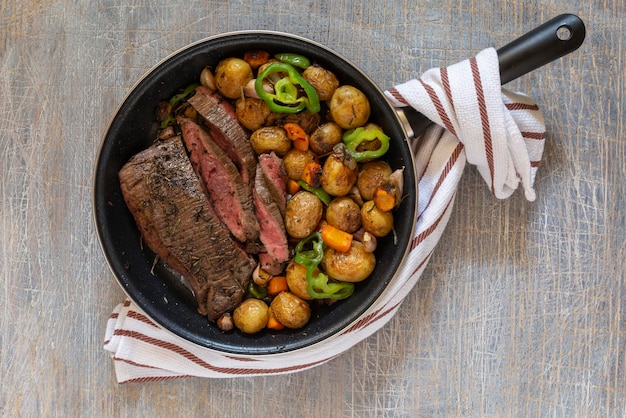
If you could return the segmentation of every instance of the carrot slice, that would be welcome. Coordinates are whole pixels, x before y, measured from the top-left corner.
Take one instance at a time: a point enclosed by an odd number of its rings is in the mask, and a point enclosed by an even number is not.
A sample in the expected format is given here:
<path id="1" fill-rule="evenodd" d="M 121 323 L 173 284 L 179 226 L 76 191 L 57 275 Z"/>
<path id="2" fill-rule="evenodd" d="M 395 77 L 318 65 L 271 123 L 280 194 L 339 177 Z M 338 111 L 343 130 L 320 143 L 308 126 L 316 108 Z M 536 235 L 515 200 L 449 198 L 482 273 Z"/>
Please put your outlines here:
<path id="1" fill-rule="evenodd" d="M 394 191 L 392 186 L 387 187 L 382 186 L 376 189 L 374 193 L 373 200 L 375 204 L 378 209 L 384 212 L 388 212 L 392 210 L 396 205 L 396 200 Z"/>
<path id="2" fill-rule="evenodd" d="M 288 179 L 287 182 L 287 190 L 290 195 L 293 195 L 298 192 L 301 188 L 300 184 L 295 180 L 291 179 Z"/>
<path id="3" fill-rule="evenodd" d="M 243 59 L 254 69 L 255 69 L 268 62 L 270 57 L 268 52 L 261 50 L 251 50 L 245 52 Z"/>
<path id="4" fill-rule="evenodd" d="M 312 187 L 320 187 L 321 185 L 322 167 L 320 163 L 314 162 L 308 162 L 305 166 L 301 174 L 301 179 L 308 185 Z"/>
<path id="5" fill-rule="evenodd" d="M 308 135 L 301 126 L 295 123 L 286 123 L 283 127 L 285 130 L 288 138 L 293 141 L 293 147 L 301 151 L 307 151 L 309 148 L 309 137 Z"/>
<path id="6" fill-rule="evenodd" d="M 288 290 L 288 285 L 287 281 L 286 276 L 273 276 L 268 283 L 268 294 L 273 296 Z"/>
<path id="7" fill-rule="evenodd" d="M 269 316 L 268 321 L 266 327 L 270 329 L 276 330 L 280 330 L 284 328 L 284 325 L 278 321 L 270 308 L 269 311 Z"/>
<path id="8" fill-rule="evenodd" d="M 320 231 L 322 239 L 326 245 L 336 250 L 341 252 L 345 252 L 349 251 L 353 240 L 353 235 L 337 228 L 325 222 L 321 227 Z"/>

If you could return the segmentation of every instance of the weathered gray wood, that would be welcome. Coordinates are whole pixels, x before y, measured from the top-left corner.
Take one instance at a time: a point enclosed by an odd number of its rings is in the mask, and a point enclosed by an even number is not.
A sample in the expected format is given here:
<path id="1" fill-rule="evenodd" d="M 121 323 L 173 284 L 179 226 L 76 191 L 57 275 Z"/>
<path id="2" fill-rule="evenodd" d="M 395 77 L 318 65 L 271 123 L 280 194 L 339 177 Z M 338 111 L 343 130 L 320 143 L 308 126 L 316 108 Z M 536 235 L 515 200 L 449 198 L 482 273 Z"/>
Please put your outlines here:
<path id="1" fill-rule="evenodd" d="M 558 0 L 411 1 L 221 1 L 133 0 L 0 2 L 0 406 L 3 416 L 484 416 L 617 416 L 626 413 L 625 327 L 626 145 L 624 126 L 626 71 L 625 0 L 575 2 L 566 10 Z M 295 375 L 215 381 L 189 379 L 147 384 L 116 385 L 110 359 L 101 348 L 106 318 L 123 296 L 107 268 L 95 236 L 91 209 L 92 169 L 99 142 L 108 121 L 125 92 L 154 63 L 187 43 L 225 31 L 255 28 L 280 30 L 303 35 L 332 47 L 362 67 L 383 89 L 416 76 L 430 67 L 454 63 L 488 46 L 499 46 L 561 12 L 577 12 L 588 24 L 588 40 L 578 52 L 513 83 L 511 87 L 531 94 L 541 104 L 548 126 L 548 144 L 536 185 L 538 201 L 528 204 L 520 192 L 504 202 L 493 198 L 476 172 L 468 167 L 449 226 L 423 278 L 387 327 L 329 364 Z"/>

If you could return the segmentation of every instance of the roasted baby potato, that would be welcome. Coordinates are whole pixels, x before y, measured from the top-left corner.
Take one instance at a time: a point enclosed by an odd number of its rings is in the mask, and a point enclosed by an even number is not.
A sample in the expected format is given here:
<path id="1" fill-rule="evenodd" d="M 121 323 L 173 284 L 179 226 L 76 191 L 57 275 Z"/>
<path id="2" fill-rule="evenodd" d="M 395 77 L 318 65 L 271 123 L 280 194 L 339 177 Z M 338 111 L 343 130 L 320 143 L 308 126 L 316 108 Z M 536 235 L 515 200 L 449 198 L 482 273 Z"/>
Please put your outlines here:
<path id="1" fill-rule="evenodd" d="M 357 179 L 358 169 L 356 161 L 347 153 L 336 147 L 334 152 L 330 154 L 324 163 L 321 180 L 322 188 L 329 194 L 335 196 L 343 196 L 348 194 L 355 183 Z"/>
<path id="2" fill-rule="evenodd" d="M 330 101 L 330 112 L 333 120 L 340 126 L 345 129 L 350 129 L 362 126 L 366 123 L 370 115 L 370 104 L 365 94 L 353 86 L 345 85 L 337 88 L 334 93 Z"/>
<path id="3" fill-rule="evenodd" d="M 287 328 L 295 329 L 303 327 L 309 320 L 311 316 L 311 310 L 308 303 L 292 293 L 287 291 L 278 294 L 272 301 L 270 306 L 273 314 L 278 321 Z"/>
<path id="4" fill-rule="evenodd" d="M 300 239 L 305 238 L 313 232 L 322 218 L 323 210 L 323 204 L 315 195 L 307 191 L 301 190 L 291 197 L 287 203 L 285 214 L 285 225 L 287 233 L 294 238 Z"/>
<path id="5" fill-rule="evenodd" d="M 369 200 L 373 199 L 374 193 L 377 188 L 388 182 L 392 171 L 388 163 L 381 160 L 376 160 L 362 164 L 359 171 L 356 185 L 362 198 L 365 200 Z"/>
<path id="6" fill-rule="evenodd" d="M 236 114 L 239 121 L 245 128 L 253 131 L 262 128 L 260 127 L 271 125 L 275 123 L 277 119 L 277 115 L 271 111 L 267 105 L 263 100 L 244 96 L 238 99 L 235 104 Z"/>
<path id="7" fill-rule="evenodd" d="M 291 148 L 283 157 L 286 172 L 289 178 L 295 180 L 299 180 L 302 172 L 304 168 L 307 164 L 316 160 L 316 155 L 310 150 L 306 151 L 302 151 L 295 148 Z"/>
<path id="8" fill-rule="evenodd" d="M 279 156 L 283 156 L 291 149 L 292 141 L 287 136 L 285 130 L 277 126 L 266 126 L 268 127 L 263 127 L 256 130 L 251 134 L 250 141 L 252 147 L 257 154 L 268 153 L 273 151 Z"/>
<path id="9" fill-rule="evenodd" d="M 325 155 L 333 151 L 334 146 L 341 142 L 343 131 L 340 126 L 333 122 L 328 122 L 319 126 L 310 136 L 310 148 L 319 155 Z"/>
<path id="10" fill-rule="evenodd" d="M 331 99 L 335 90 L 339 87 L 339 82 L 334 73 L 315 64 L 308 67 L 301 75 L 315 88 L 320 101 L 327 101 Z"/>
<path id="11" fill-rule="evenodd" d="M 361 225 L 361 211 L 359 206 L 352 198 L 345 196 L 341 196 L 333 199 L 328 206 L 326 210 L 326 221 L 334 227 L 349 233 L 353 233 L 359 229 Z"/>
<path id="12" fill-rule="evenodd" d="M 286 277 L 289 289 L 292 293 L 304 300 L 312 300 L 313 298 L 309 294 L 307 290 L 307 282 L 306 277 L 307 267 L 292 260 L 288 265 L 286 269 Z M 318 274 L 320 270 L 315 269 L 314 273 Z"/>
<path id="13" fill-rule="evenodd" d="M 364 280 L 371 274 L 375 267 L 376 261 L 374 254 L 366 251 L 362 243 L 354 240 L 348 252 L 340 252 L 330 248 L 325 249 L 321 264 L 328 276 L 336 280 L 348 282 L 359 282 Z"/>
<path id="14" fill-rule="evenodd" d="M 229 57 L 219 62 L 215 71 L 215 84 L 220 93 L 226 97 L 232 99 L 240 98 L 242 90 L 245 86 L 253 77 L 252 69 L 248 63 L 242 59 L 233 57 Z"/>
<path id="15" fill-rule="evenodd" d="M 265 328 L 269 317 L 268 307 L 266 303 L 261 300 L 252 298 L 243 301 L 233 312 L 233 320 L 236 327 L 243 332 L 249 334 L 253 334 Z"/>
<path id="16" fill-rule="evenodd" d="M 305 132 L 310 134 L 312 132 L 317 128 L 320 123 L 321 118 L 319 113 L 312 113 L 306 110 L 295 114 L 288 114 L 283 117 L 281 121 L 283 124 L 288 123 L 294 123 L 300 126 Z"/>
<path id="17" fill-rule="evenodd" d="M 393 228 L 393 214 L 390 212 L 384 212 L 377 208 L 373 200 L 365 202 L 361 210 L 362 225 L 366 231 L 377 237 L 383 237 L 390 233 Z"/>

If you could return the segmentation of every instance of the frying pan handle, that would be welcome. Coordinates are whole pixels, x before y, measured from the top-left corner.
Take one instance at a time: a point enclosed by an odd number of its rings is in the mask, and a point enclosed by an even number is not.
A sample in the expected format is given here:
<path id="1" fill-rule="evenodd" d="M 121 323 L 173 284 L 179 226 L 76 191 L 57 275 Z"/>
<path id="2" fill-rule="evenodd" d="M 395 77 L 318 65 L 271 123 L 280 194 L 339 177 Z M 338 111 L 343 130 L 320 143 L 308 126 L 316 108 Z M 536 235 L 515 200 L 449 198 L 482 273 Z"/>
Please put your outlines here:
<path id="1" fill-rule="evenodd" d="M 505 84 L 515 79 L 578 49 L 584 41 L 586 32 L 584 23 L 578 16 L 571 14 L 561 14 L 497 50 L 500 71 L 501 83 Z M 406 128 L 409 137 L 415 137 L 424 131 L 432 122 L 413 108 L 398 109 L 398 115 Z"/>
<path id="2" fill-rule="evenodd" d="M 579 17 L 571 14 L 563 14 L 554 18 L 534 29 L 517 39 L 497 50 L 499 60 L 501 83 L 505 84 L 515 79 L 578 49 L 582 44 L 585 38 L 585 25 Z"/>

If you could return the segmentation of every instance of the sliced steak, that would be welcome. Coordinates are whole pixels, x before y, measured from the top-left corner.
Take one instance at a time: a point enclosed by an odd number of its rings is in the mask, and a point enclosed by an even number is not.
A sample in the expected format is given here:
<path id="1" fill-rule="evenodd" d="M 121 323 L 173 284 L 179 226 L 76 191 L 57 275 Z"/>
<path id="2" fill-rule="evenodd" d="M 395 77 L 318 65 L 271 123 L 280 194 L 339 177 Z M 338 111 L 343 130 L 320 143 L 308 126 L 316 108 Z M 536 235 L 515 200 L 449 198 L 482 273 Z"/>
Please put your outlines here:
<path id="1" fill-rule="evenodd" d="M 181 128 L 183 139 L 190 153 L 190 159 L 198 175 L 201 179 L 208 193 L 209 198 L 216 212 L 234 236 L 239 242 L 253 241 L 257 239 L 259 232 L 259 226 L 254 211 L 252 192 L 244 186 L 239 172 L 230 158 L 214 141 L 210 134 L 193 120 L 179 116 L 177 120 Z"/>
<path id="2" fill-rule="evenodd" d="M 239 123 L 232 105 L 217 92 L 212 92 L 200 85 L 194 96 L 187 100 L 203 118 L 215 141 L 227 154 L 233 161 L 239 170 L 244 183 L 252 191 L 256 167 L 256 159 L 255 154 L 249 142 L 248 134 Z"/>
<path id="3" fill-rule="evenodd" d="M 277 205 L 283 218 L 284 218 L 287 199 L 287 175 L 283 160 L 273 152 L 268 154 L 266 153 L 259 155 L 257 170 L 260 170 L 265 180 L 265 183 L 273 200 Z"/>
<path id="4" fill-rule="evenodd" d="M 230 234 L 214 212 L 205 194 L 203 187 L 188 158 L 181 137 L 175 137 L 162 143 L 158 143 L 134 156 L 119 172 L 121 189 L 127 205 L 134 218 L 146 244 L 168 264 L 187 279 L 197 299 L 199 312 L 214 321 L 222 314 L 232 310 L 241 302 L 255 265 L 254 261 L 232 238 Z"/>
<path id="5" fill-rule="evenodd" d="M 286 231 L 283 218 L 277 204 L 272 197 L 267 185 L 261 169 L 258 169 L 255 176 L 254 201 L 256 212 L 260 227 L 260 241 L 264 245 L 266 252 L 259 254 L 260 263 L 262 268 L 271 274 L 279 274 L 283 269 L 284 265 L 289 259 L 289 252 Z"/>

